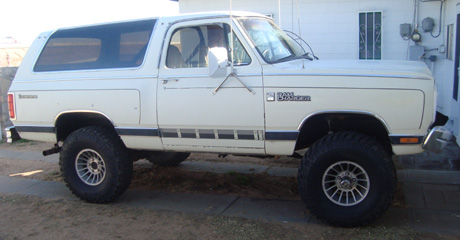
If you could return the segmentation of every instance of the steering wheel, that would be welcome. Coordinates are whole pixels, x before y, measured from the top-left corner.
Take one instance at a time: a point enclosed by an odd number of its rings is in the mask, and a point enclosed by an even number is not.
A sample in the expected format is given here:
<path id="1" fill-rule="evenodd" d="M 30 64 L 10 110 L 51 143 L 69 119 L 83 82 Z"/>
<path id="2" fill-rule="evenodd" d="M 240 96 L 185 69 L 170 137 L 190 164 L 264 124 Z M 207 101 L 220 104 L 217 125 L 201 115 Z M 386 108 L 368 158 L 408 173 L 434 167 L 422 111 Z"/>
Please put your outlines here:
<path id="1" fill-rule="evenodd" d="M 269 49 L 265 49 L 262 53 L 262 55 L 265 59 L 269 60 Z"/>

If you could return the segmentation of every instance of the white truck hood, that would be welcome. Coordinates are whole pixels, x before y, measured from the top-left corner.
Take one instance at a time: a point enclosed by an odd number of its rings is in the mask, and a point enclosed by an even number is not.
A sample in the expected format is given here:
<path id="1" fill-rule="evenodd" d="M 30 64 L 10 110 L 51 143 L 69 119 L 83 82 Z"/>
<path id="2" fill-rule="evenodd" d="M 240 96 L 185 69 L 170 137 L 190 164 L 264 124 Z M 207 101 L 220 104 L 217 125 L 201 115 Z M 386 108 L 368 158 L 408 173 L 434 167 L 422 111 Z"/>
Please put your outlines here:
<path id="1" fill-rule="evenodd" d="M 434 78 L 425 63 L 413 61 L 403 61 L 381 60 L 377 61 L 363 60 L 320 60 L 312 61 L 305 59 L 302 60 L 298 60 L 285 62 L 271 65 L 271 67 L 264 67 L 264 75 L 298 75 L 321 76 L 350 76 L 373 77 L 398 78 L 405 78 L 429 80 Z"/>

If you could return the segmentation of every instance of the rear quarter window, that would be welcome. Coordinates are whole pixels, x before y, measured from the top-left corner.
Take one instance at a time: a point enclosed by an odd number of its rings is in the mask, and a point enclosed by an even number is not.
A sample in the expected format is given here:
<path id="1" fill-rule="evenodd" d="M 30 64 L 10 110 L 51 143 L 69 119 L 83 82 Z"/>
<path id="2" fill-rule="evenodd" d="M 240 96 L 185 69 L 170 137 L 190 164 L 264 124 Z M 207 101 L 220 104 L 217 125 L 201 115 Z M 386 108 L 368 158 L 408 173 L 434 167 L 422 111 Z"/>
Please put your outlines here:
<path id="1" fill-rule="evenodd" d="M 144 59 L 146 51 L 156 20 L 155 19 L 140 21 L 110 24 L 70 29 L 59 30 L 52 34 L 39 56 L 34 68 L 34 72 L 60 71 L 117 68 L 131 68 L 140 66 Z"/>

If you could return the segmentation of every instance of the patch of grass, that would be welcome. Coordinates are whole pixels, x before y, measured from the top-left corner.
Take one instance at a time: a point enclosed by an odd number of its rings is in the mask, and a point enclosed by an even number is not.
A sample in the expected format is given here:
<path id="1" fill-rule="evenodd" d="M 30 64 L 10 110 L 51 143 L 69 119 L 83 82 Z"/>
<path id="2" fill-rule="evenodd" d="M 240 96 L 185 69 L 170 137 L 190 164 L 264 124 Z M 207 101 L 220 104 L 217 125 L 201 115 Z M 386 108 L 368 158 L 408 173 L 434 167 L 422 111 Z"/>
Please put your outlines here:
<path id="1" fill-rule="evenodd" d="M 0 139 L 0 144 L 20 144 L 34 142 L 29 140 L 23 139 L 16 140 L 11 143 L 7 143 L 6 139 L 2 139 L 1 141 Z"/>
<path id="2" fill-rule="evenodd" d="M 30 146 L 38 144 L 38 142 L 24 139 L 21 139 L 14 141 L 12 143 L 8 143 L 17 147 L 19 147 Z"/>
<path id="3" fill-rule="evenodd" d="M 251 184 L 252 180 L 250 176 L 246 175 L 237 175 L 236 178 L 238 184 L 243 186 L 247 186 Z"/>
<path id="4" fill-rule="evenodd" d="M 134 175 L 130 187 L 145 187 L 151 189 L 181 192 L 224 194 L 265 198 L 298 199 L 297 188 L 297 182 L 295 177 L 284 177 L 270 176 L 266 174 L 248 174 L 238 173 L 234 171 L 229 171 L 222 174 L 207 172 L 195 172 L 183 170 L 179 168 L 163 168 L 154 166 L 151 168 L 144 168 L 141 166 L 134 166 Z"/>
<path id="5" fill-rule="evenodd" d="M 241 174 L 237 173 L 234 171 L 230 171 L 226 173 L 226 174 L 230 181 L 236 181 L 236 184 L 240 186 L 247 186 L 251 184 L 252 180 L 251 176 L 249 175 Z"/>
<path id="6" fill-rule="evenodd" d="M 19 140 L 12 142 L 18 144 L 24 143 L 28 143 L 32 141 L 24 139 L 19 139 Z"/>

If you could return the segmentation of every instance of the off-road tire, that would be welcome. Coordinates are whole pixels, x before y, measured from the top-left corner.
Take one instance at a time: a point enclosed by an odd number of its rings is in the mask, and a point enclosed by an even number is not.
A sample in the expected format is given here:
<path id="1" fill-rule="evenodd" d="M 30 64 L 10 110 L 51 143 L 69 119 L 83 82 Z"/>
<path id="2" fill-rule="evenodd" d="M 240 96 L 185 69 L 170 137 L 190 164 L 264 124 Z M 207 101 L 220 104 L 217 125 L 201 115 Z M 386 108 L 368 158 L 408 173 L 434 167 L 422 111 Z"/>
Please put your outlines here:
<path id="1" fill-rule="evenodd" d="M 94 203 L 105 203 L 112 202 L 123 193 L 128 187 L 131 181 L 133 172 L 133 164 L 129 157 L 128 151 L 117 134 L 110 130 L 99 127 L 86 127 L 75 131 L 68 136 L 63 145 L 61 150 L 59 163 L 62 175 L 67 186 L 74 195 L 87 202 Z M 102 177 L 91 179 L 86 179 L 88 175 L 82 177 L 86 171 L 87 174 L 89 168 L 83 163 L 89 159 L 95 159 L 99 162 L 94 164 L 94 169 L 101 168 L 100 174 L 104 173 Z M 80 167 L 80 174 L 76 169 Z"/>
<path id="2" fill-rule="evenodd" d="M 154 152 L 148 159 L 149 161 L 155 165 L 165 167 L 172 167 L 177 166 L 184 161 L 190 156 L 190 153 L 184 152 Z"/>
<path id="3" fill-rule="evenodd" d="M 390 156 L 380 143 L 368 136 L 354 132 L 340 132 L 323 137 L 309 149 L 302 160 L 298 173 L 298 185 L 301 198 L 311 213 L 319 219 L 333 226 L 352 227 L 367 225 L 382 215 L 391 205 L 396 189 L 396 177 L 394 164 Z M 362 183 L 367 188 L 362 188 L 355 185 L 357 190 L 363 191 L 353 196 L 346 192 L 350 202 L 346 202 L 342 196 L 333 195 L 334 191 L 341 192 L 345 189 L 349 190 L 350 188 L 344 188 L 345 174 L 349 175 L 347 166 L 354 166 L 348 170 L 355 170 L 355 175 L 368 180 Z M 361 181 L 354 178 L 355 183 Z M 335 179 L 344 181 L 330 181 Z M 340 170 L 341 166 L 344 170 Z M 327 189 L 331 189 L 328 193 Z"/>

